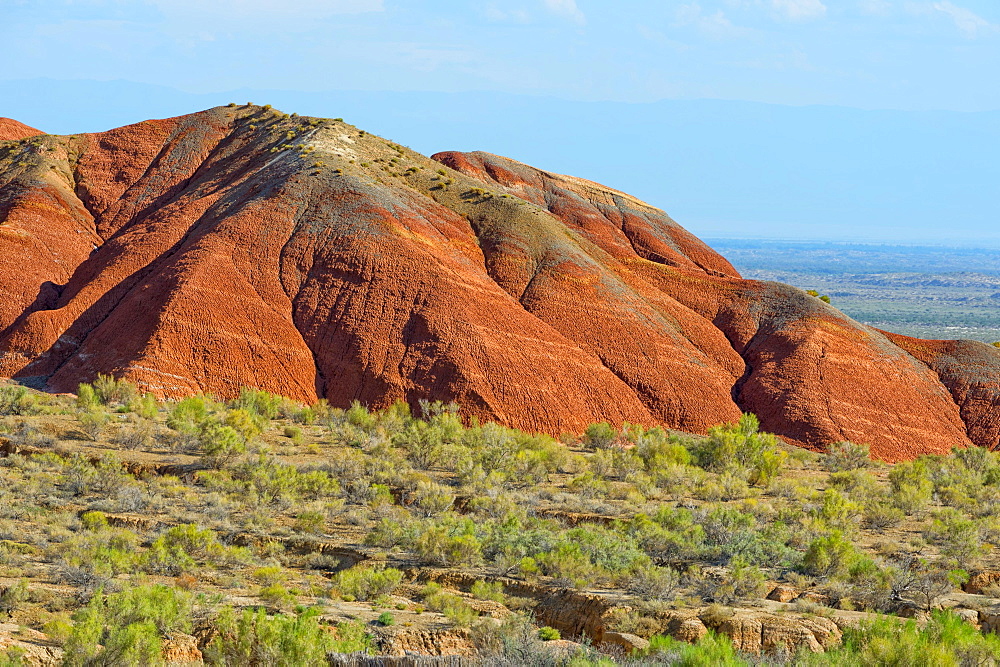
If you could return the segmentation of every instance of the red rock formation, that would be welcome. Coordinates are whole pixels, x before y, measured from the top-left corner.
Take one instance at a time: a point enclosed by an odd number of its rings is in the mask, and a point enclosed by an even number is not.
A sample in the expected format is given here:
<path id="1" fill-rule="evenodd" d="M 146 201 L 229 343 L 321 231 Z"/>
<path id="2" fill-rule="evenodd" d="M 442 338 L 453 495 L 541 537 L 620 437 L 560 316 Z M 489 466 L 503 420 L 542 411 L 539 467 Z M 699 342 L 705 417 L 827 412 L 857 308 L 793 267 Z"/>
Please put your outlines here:
<path id="1" fill-rule="evenodd" d="M 17 140 L 43 134 L 41 131 L 9 118 L 0 117 L 0 141 L 13 140 Z"/>
<path id="2" fill-rule="evenodd" d="M 765 428 L 811 448 L 842 438 L 871 443 L 875 455 L 892 461 L 976 442 L 997 444 L 996 428 L 977 416 L 996 391 L 996 366 L 982 366 L 994 379 L 966 385 L 961 364 L 937 365 L 883 334 L 788 286 L 742 280 L 729 263 L 657 209 L 621 192 L 484 153 L 436 155 L 439 163 L 338 121 L 291 117 L 258 107 L 226 107 L 168 120 L 150 121 L 95 135 L 45 136 L 0 145 L 0 372 L 65 392 L 102 371 L 126 376 L 159 395 L 176 396 L 203 389 L 228 397 L 247 384 L 310 401 L 320 395 L 341 406 L 355 399 L 378 406 L 400 399 L 456 399 L 470 413 L 534 431 L 579 430 L 592 421 L 657 423 L 695 432 L 753 410 Z"/>
<path id="3" fill-rule="evenodd" d="M 969 438 L 976 444 L 993 450 L 1000 449 L 1000 349 L 981 342 L 969 340 L 950 341 L 942 340 L 923 340 L 886 332 L 882 332 L 894 343 L 925 364 L 938 375 L 941 381 L 950 392 L 966 425 Z"/>

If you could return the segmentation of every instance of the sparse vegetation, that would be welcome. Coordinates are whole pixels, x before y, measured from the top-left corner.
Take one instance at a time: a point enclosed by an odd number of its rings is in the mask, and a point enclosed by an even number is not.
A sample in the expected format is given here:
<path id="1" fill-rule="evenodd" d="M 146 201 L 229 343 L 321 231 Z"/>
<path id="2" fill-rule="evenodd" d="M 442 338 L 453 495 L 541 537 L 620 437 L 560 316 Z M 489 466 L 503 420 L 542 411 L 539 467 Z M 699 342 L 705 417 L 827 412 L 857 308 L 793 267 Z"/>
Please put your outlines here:
<path id="1" fill-rule="evenodd" d="M 424 627 L 428 620 L 467 629 L 485 655 L 517 655 L 521 665 L 543 642 L 567 634 L 550 617 L 529 615 L 543 597 L 568 588 L 599 596 L 615 590 L 608 628 L 652 638 L 649 650 L 632 660 L 689 660 L 689 664 L 756 664 L 736 651 L 725 635 L 711 633 L 692 646 L 660 635 L 662 614 L 687 607 L 721 628 L 740 607 L 754 608 L 776 583 L 812 595 L 787 606 L 787 616 L 836 614 L 834 607 L 870 612 L 870 623 L 847 633 L 849 642 L 821 656 L 789 656 L 793 664 L 905 664 L 901 639 L 947 656 L 997 656 L 995 640 L 936 608 L 962 602 L 955 594 L 975 571 L 999 567 L 991 546 L 1000 538 L 1000 514 L 994 508 L 1000 482 L 1000 455 L 976 447 L 888 467 L 869 461 L 865 445 L 835 442 L 824 457 L 794 450 L 760 429 L 752 414 L 698 436 L 633 425 L 592 424 L 578 437 L 553 438 L 462 420 L 458 406 L 428 401 L 376 411 L 363 406 L 302 405 L 263 391 L 246 389 L 231 402 L 200 395 L 162 404 L 121 380 L 103 378 L 71 397 L 45 395 L 17 386 L 0 390 L 0 433 L 29 450 L 0 459 L 0 617 L 46 633 L 64 649 L 66 664 L 157 663 L 174 637 L 212 626 L 201 649 L 210 664 L 325 664 L 326 652 L 374 652 L 374 633 Z M 926 627 L 879 619 L 902 612 L 932 614 Z M 596 664 L 600 654 L 584 646 L 573 664 Z M 501 605 L 514 614 L 502 622 L 487 617 Z M 69 587 L 73 594 L 46 595 L 51 586 Z M 435 582 L 443 566 L 459 576 Z M 357 620 L 331 620 L 348 610 Z"/>

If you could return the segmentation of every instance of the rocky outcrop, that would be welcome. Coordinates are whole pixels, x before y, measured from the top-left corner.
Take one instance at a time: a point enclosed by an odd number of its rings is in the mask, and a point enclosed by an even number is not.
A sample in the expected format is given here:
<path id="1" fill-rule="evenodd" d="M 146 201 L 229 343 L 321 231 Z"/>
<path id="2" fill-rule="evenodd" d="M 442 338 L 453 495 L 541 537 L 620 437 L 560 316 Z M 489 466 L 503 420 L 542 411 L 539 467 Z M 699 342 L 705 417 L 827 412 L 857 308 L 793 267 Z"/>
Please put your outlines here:
<path id="1" fill-rule="evenodd" d="M 729 636 L 738 650 L 752 654 L 782 652 L 794 653 L 803 648 L 817 653 L 840 644 L 843 634 L 833 619 L 817 616 L 794 614 L 776 614 L 754 609 L 724 609 L 719 614 L 714 606 L 706 609 L 668 610 L 660 613 L 653 619 L 657 625 L 656 631 L 693 644 L 707 634 L 710 629 Z M 537 603 L 533 610 L 536 623 L 558 629 L 563 637 L 586 638 L 595 645 L 607 644 L 624 648 L 627 652 L 644 648 L 643 638 L 614 630 L 613 620 L 622 609 L 621 600 L 602 594 L 528 584 L 515 579 L 499 577 L 490 579 L 504 585 L 505 594 L 534 599 Z M 481 577 L 448 570 L 424 570 L 422 580 L 433 581 L 454 589 L 467 589 Z"/>
<path id="2" fill-rule="evenodd" d="M 962 585 L 962 589 L 967 593 L 974 594 L 982 594 L 983 590 L 990 586 L 1000 583 L 1000 571 L 990 570 L 985 570 L 972 573 L 968 580 Z"/>
<path id="3" fill-rule="evenodd" d="M 335 653 L 330 653 L 327 657 L 328 664 L 332 667 L 480 667 L 482 661 L 476 658 L 460 656 L 435 656 L 417 655 L 395 656 L 372 656 L 362 653 L 345 654 Z"/>
<path id="4" fill-rule="evenodd" d="M 782 652 L 792 654 L 802 649 L 820 653 L 841 643 L 842 632 L 832 620 L 819 616 L 778 615 L 756 610 L 736 609 L 722 615 L 705 613 L 675 612 L 667 615 L 665 630 L 675 638 L 687 641 L 697 640 L 710 629 L 729 637 L 738 651 L 753 654 Z"/>
<path id="5" fill-rule="evenodd" d="M 175 397 L 202 390 L 229 397 L 247 384 L 311 402 L 320 396 L 341 407 L 356 399 L 380 408 L 396 400 L 458 400 L 467 414 L 534 431 L 579 431 L 593 421 L 659 424 L 695 433 L 754 411 L 765 429 L 813 449 L 837 440 L 867 441 L 876 457 L 894 461 L 974 443 L 995 447 L 1000 433 L 995 414 L 1000 351 L 960 345 L 946 355 L 856 323 L 823 302 L 787 285 L 743 280 L 729 263 L 659 210 L 622 192 L 485 153 L 440 153 L 432 160 L 339 121 L 294 117 L 261 107 L 233 106 L 86 135 L 34 137 L 0 144 L 0 373 L 64 392 L 102 372 L 127 377 L 160 396 Z"/>
<path id="6" fill-rule="evenodd" d="M 399 656 L 414 654 L 429 656 L 473 656 L 477 653 L 469 631 L 463 628 L 431 629 L 419 629 L 393 626 L 377 629 L 376 638 L 380 655 Z"/>
<path id="7" fill-rule="evenodd" d="M 1000 606 L 996 606 L 978 611 L 978 621 L 982 632 L 989 633 L 1000 634 Z"/>
<path id="8" fill-rule="evenodd" d="M 643 638 L 633 634 L 616 632 L 605 632 L 603 635 L 603 644 L 606 646 L 620 647 L 627 654 L 645 650 L 649 648 L 650 644 L 649 640 Z"/>
<path id="9" fill-rule="evenodd" d="M 772 589 L 767 595 L 766 599 L 779 602 L 786 603 L 795 599 L 800 594 L 792 587 L 787 585 L 779 584 Z"/>
<path id="10" fill-rule="evenodd" d="M 20 656 L 20 662 L 13 663 L 29 667 L 53 667 L 62 664 L 63 650 L 50 641 L 48 637 L 42 633 L 12 624 L 2 623 L 0 627 L 0 661 L 6 652 L 13 656 Z"/>
<path id="11" fill-rule="evenodd" d="M 182 665 L 195 666 L 204 664 L 202 652 L 199 648 L 197 638 L 183 633 L 173 632 L 163 643 L 162 653 L 164 661 L 167 665 Z"/>
<path id="12" fill-rule="evenodd" d="M 558 630 L 563 637 L 570 638 L 586 637 L 594 643 L 601 643 L 607 630 L 606 624 L 610 611 L 616 607 L 616 601 L 600 594 L 528 583 L 517 579 L 502 577 L 489 577 L 488 580 L 502 584 L 506 595 L 532 599 L 536 603 L 532 610 L 536 623 L 541 626 L 549 626 Z M 483 577 L 451 570 L 440 570 L 422 569 L 419 573 L 420 581 L 433 581 L 446 587 L 467 591 Z"/>

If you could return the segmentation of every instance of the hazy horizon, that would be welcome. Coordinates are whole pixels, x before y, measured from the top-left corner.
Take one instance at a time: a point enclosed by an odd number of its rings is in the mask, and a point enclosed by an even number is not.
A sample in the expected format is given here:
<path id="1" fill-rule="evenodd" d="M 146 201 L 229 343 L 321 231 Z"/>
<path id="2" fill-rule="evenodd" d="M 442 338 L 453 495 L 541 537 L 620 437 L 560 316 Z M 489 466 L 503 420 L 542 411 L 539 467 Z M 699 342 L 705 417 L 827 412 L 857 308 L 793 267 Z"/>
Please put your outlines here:
<path id="1" fill-rule="evenodd" d="M 0 2 L 0 20 L 8 27 L 10 52 L 18 55 L 0 75 L 0 113 L 54 133 L 100 131 L 146 119 L 184 114 L 231 101 L 266 103 L 296 114 L 338 117 L 427 154 L 444 150 L 487 150 L 549 170 L 595 180 L 647 200 L 699 236 L 1000 246 L 1000 164 L 1000 88 L 992 85 L 1000 55 L 1000 4 L 986 0 L 688 0 L 677 4 L 627 0 L 613 5 L 587 0 L 512 0 L 503 4 L 458 1 L 430 6 L 386 0 L 259 0 L 109 2 L 105 0 L 55 0 L 50 3 Z"/>

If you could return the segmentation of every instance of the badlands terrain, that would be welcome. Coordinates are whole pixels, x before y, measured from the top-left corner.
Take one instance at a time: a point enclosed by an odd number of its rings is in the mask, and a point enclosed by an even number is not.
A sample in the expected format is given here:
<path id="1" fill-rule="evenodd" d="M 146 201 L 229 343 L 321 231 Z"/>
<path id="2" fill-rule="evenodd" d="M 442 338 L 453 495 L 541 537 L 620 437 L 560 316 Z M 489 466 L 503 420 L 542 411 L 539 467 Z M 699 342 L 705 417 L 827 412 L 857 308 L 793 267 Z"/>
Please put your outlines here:
<path id="1" fill-rule="evenodd" d="M 992 548 L 1000 539 L 1000 350 L 983 342 L 916 339 L 862 325 L 822 300 L 787 284 L 743 279 L 730 263 L 659 210 L 622 192 L 485 153 L 440 153 L 429 158 L 343 122 L 235 104 L 177 118 L 148 121 L 98 134 L 51 136 L 5 118 L 0 131 L 0 374 L 12 381 L 0 387 L 0 665 L 15 664 L 771 664 L 996 664 L 1000 563 Z"/>
<path id="2" fill-rule="evenodd" d="M 742 279 L 728 262 L 657 209 L 620 192 L 488 154 L 441 153 L 428 158 L 338 120 L 300 117 L 257 106 L 236 104 L 182 117 L 144 122 L 98 134 L 56 137 L 5 120 L 4 137 L 27 136 L 0 145 L 0 373 L 37 388 L 65 392 L 103 372 L 127 379 L 159 397 L 179 397 L 202 390 L 229 399 L 248 385 L 310 403 L 320 397 L 341 408 L 353 401 L 383 409 L 396 401 L 456 400 L 465 414 L 533 431 L 579 431 L 592 422 L 657 424 L 696 433 L 750 411 L 766 429 L 797 445 L 820 450 L 840 439 L 869 443 L 876 458 L 891 462 L 974 444 L 993 449 L 1000 441 L 997 407 L 1000 352 L 983 343 L 926 341 L 882 333 L 791 286 Z"/>

